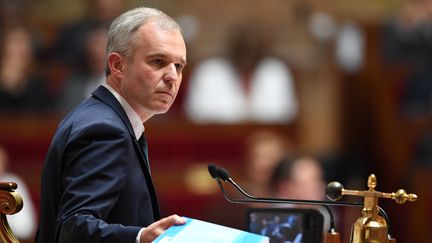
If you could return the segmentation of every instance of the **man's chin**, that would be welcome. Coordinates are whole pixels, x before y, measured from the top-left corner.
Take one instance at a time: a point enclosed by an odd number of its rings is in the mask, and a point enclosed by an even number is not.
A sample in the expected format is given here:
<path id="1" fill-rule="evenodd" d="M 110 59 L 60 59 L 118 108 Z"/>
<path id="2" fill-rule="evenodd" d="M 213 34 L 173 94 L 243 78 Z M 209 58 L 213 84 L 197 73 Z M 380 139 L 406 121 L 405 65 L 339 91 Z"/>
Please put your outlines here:
<path id="1" fill-rule="evenodd" d="M 155 115 L 164 114 L 168 112 L 168 110 L 164 111 L 158 111 L 154 112 Z"/>
<path id="2" fill-rule="evenodd" d="M 168 112 L 171 106 L 172 105 L 167 106 L 169 105 L 161 107 L 158 107 L 152 111 L 154 111 L 154 114 L 164 114 Z"/>
<path id="3" fill-rule="evenodd" d="M 172 101 L 160 100 L 157 102 L 153 103 L 153 104 L 150 110 L 154 114 L 164 114 L 168 112 L 171 107 L 173 102 Z"/>

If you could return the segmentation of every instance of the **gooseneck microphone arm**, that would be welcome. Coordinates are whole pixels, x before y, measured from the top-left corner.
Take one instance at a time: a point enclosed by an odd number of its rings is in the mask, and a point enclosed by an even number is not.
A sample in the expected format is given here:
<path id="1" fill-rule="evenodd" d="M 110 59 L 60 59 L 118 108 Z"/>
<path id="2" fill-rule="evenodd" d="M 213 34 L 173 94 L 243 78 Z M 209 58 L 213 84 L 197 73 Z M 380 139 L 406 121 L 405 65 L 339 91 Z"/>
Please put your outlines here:
<path id="1" fill-rule="evenodd" d="M 213 178 L 217 180 L 219 186 L 226 200 L 232 203 L 263 203 L 298 204 L 320 205 L 326 209 L 330 217 L 330 227 L 329 232 L 335 232 L 335 227 L 334 216 L 329 207 L 322 202 L 319 201 L 307 200 L 283 199 L 279 198 L 265 198 L 253 196 L 248 193 L 244 190 L 230 177 L 229 172 L 222 168 L 217 168 L 214 164 L 210 164 L 208 167 L 210 173 Z M 248 199 L 234 199 L 229 196 L 224 189 L 223 185 L 220 181 L 220 179 L 230 183 L 232 185 L 242 194 Z"/>
<path id="2" fill-rule="evenodd" d="M 327 201 L 309 200 L 292 199 L 272 198 L 266 198 L 253 196 L 244 191 L 241 187 L 236 184 L 229 175 L 229 174 L 224 168 L 220 168 L 216 171 L 218 172 L 218 176 L 223 180 L 230 183 L 231 184 L 239 191 L 245 196 L 248 198 L 256 200 L 262 200 L 279 201 L 287 203 L 298 204 L 319 205 L 325 206 L 329 205 L 346 206 L 354 206 L 363 207 L 363 203 L 359 203 L 337 202 Z"/>
<path id="3" fill-rule="evenodd" d="M 239 186 L 230 176 L 227 170 L 223 168 L 219 168 L 213 164 L 209 164 L 208 169 L 210 174 L 217 182 L 226 200 L 232 203 L 237 203 L 235 204 L 244 203 L 280 203 L 316 205 L 323 206 L 327 211 L 330 217 L 330 232 L 334 232 L 335 227 L 334 222 L 334 216 L 332 212 L 328 206 L 345 206 L 364 207 L 363 203 L 351 202 L 320 201 L 314 200 L 285 199 L 277 198 L 266 198 L 253 196 L 248 193 Z M 235 188 L 243 195 L 250 199 L 235 199 L 231 198 L 225 190 L 221 182 L 221 179 L 226 182 L 230 183 Z M 389 219 L 385 211 L 380 207 L 378 207 L 380 213 L 385 219 L 387 223 L 388 227 L 388 232 L 390 236 L 390 230 Z"/>

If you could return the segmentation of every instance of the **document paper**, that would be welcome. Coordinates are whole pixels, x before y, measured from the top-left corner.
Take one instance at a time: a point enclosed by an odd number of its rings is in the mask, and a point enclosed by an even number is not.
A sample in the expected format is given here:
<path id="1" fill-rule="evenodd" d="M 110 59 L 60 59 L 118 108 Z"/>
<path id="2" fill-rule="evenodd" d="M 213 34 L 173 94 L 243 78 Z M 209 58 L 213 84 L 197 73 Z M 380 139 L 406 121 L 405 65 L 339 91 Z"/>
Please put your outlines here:
<path id="1" fill-rule="evenodd" d="M 208 243 L 269 243 L 269 238 L 267 237 L 228 227 L 208 222 L 185 217 L 186 221 L 185 225 L 176 225 L 171 227 L 167 230 L 154 241 L 154 243 L 189 243 L 193 242 Z"/>

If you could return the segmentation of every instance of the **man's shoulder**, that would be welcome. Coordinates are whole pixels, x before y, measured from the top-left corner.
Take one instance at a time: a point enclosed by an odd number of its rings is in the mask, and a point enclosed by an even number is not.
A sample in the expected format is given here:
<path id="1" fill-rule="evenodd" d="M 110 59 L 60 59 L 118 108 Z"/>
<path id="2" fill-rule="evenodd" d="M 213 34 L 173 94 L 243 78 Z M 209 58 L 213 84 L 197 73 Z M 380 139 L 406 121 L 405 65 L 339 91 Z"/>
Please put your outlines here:
<path id="1" fill-rule="evenodd" d="M 60 124 L 59 129 L 69 129 L 71 132 L 84 129 L 88 127 L 103 126 L 107 126 L 118 127 L 124 129 L 125 126 L 121 118 L 114 109 L 105 103 L 101 101 L 94 98 L 89 98 L 78 106 L 67 115 L 65 117 Z"/>

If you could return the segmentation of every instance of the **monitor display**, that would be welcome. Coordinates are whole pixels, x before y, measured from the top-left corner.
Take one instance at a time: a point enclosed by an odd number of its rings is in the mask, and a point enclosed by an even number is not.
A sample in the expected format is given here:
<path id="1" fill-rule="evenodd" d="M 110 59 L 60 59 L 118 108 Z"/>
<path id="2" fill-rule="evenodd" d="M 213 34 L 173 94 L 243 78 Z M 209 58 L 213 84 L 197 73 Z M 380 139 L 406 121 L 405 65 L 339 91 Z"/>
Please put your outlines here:
<path id="1" fill-rule="evenodd" d="M 247 210 L 247 227 L 250 232 L 270 237 L 270 243 L 313 243 L 322 241 L 323 227 L 323 216 L 318 210 L 310 209 L 286 208 L 252 208 Z"/>

